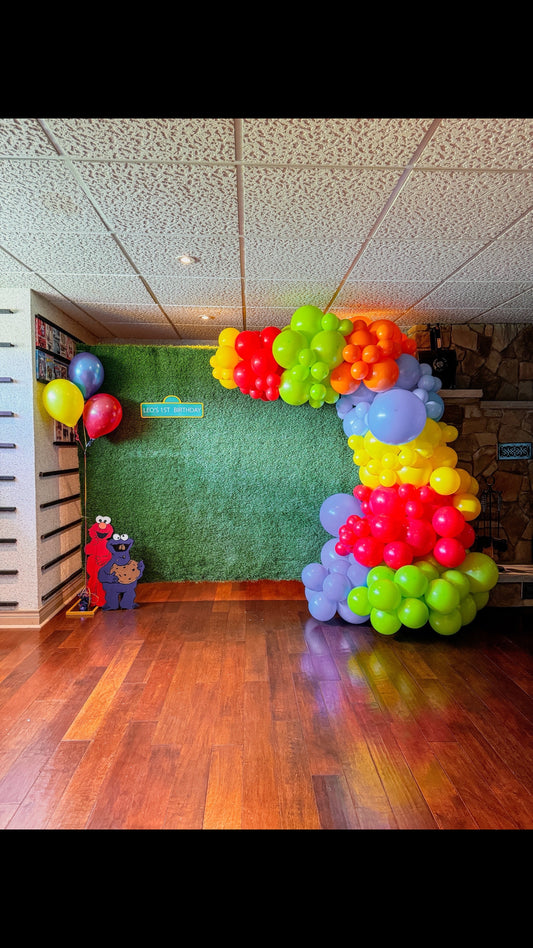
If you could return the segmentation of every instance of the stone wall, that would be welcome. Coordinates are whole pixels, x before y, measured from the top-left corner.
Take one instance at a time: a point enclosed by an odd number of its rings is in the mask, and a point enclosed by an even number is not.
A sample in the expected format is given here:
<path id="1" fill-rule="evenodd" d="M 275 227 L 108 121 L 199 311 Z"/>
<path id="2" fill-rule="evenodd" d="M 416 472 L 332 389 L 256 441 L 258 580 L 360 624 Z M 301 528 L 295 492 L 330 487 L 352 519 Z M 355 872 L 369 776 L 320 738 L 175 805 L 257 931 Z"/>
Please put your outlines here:
<path id="1" fill-rule="evenodd" d="M 498 459 L 498 444 L 533 443 L 533 326 L 500 324 L 490 325 L 441 325 L 441 347 L 455 350 L 457 357 L 456 390 L 450 389 L 443 394 L 446 407 L 443 420 L 457 427 L 460 437 L 452 444 L 458 455 L 458 466 L 468 470 L 479 483 L 479 497 L 485 508 L 473 524 L 480 539 L 479 548 L 484 548 L 483 536 L 491 536 L 495 542 L 491 554 L 499 564 L 531 564 L 533 560 L 533 459 Z M 414 333 L 419 351 L 430 347 L 429 332 L 422 326 Z M 493 517 L 489 520 L 489 501 Z"/>

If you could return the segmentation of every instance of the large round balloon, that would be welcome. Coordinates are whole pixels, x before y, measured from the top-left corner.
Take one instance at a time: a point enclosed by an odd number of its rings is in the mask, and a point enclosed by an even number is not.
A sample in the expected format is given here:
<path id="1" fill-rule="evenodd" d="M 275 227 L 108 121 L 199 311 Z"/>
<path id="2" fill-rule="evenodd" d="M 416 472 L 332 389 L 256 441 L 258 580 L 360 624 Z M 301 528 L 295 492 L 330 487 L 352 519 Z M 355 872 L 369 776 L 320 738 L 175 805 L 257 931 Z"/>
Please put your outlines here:
<path id="1" fill-rule="evenodd" d="M 108 434 L 118 426 L 122 418 L 122 408 L 118 400 L 113 396 L 102 393 L 97 393 L 86 402 L 83 412 L 83 419 L 85 427 L 90 438 L 94 439 Z"/>
<path id="2" fill-rule="evenodd" d="M 104 372 L 102 364 L 96 356 L 88 352 L 81 352 L 71 359 L 68 370 L 68 376 L 71 382 L 77 386 L 85 399 L 90 398 L 102 385 L 104 378 Z"/>
<path id="3" fill-rule="evenodd" d="M 84 398 L 79 388 L 72 382 L 66 379 L 54 379 L 45 386 L 42 397 L 45 409 L 52 418 L 69 427 L 75 427 L 84 409 Z"/>
<path id="4" fill-rule="evenodd" d="M 339 528 L 344 524 L 350 515 L 361 516 L 361 509 L 360 502 L 351 494 L 337 493 L 327 498 L 323 502 L 320 509 L 319 516 L 320 522 L 324 529 L 333 536 L 338 535 Z"/>
<path id="5" fill-rule="evenodd" d="M 423 403 L 414 393 L 402 388 L 392 388 L 388 391 L 382 392 L 377 395 L 370 406 L 367 417 L 369 429 L 376 439 L 387 444 L 400 445 L 413 440 L 423 431 L 427 418 L 426 411 Z"/>

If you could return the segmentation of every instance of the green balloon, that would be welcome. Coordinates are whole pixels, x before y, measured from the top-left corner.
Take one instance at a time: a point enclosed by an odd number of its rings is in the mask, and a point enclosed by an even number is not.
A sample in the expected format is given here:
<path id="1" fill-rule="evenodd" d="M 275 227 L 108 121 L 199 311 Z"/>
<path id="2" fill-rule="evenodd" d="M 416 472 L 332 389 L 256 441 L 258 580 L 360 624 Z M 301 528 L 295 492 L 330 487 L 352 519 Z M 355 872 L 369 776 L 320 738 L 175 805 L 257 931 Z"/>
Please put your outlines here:
<path id="1" fill-rule="evenodd" d="M 326 389 L 325 402 L 328 404 L 334 404 L 340 398 L 340 394 L 333 389 L 330 384 L 326 384 Z"/>
<path id="2" fill-rule="evenodd" d="M 420 560 L 414 565 L 423 572 L 429 582 L 440 577 L 440 572 L 435 565 L 426 560 Z"/>
<path id="3" fill-rule="evenodd" d="M 315 361 L 311 366 L 311 374 L 315 380 L 320 382 L 324 380 L 328 377 L 330 371 L 327 364 L 321 361 Z M 314 358 L 314 352 L 313 355 Z"/>
<path id="4" fill-rule="evenodd" d="M 337 331 L 340 325 L 340 321 L 336 315 L 332 313 L 327 313 L 322 316 L 321 322 L 321 326 L 322 330 L 331 331 Z"/>
<path id="5" fill-rule="evenodd" d="M 423 598 L 430 609 L 442 614 L 447 614 L 458 609 L 460 598 L 457 589 L 450 583 L 445 580 L 439 578 L 431 581 Z"/>
<path id="6" fill-rule="evenodd" d="M 397 610 L 397 615 L 402 624 L 409 628 L 416 629 L 423 627 L 428 622 L 429 614 L 429 610 L 426 604 L 422 599 L 407 597 L 402 600 L 400 605 Z"/>
<path id="7" fill-rule="evenodd" d="M 309 390 L 309 381 L 299 381 L 289 376 L 284 372 L 281 377 L 279 389 L 279 394 L 282 400 L 293 406 L 303 405 L 308 400 Z"/>
<path id="8" fill-rule="evenodd" d="M 396 572 L 391 568 L 385 565 L 378 565 L 370 569 L 366 577 L 366 582 L 369 587 L 378 580 L 383 579 L 393 580 Z"/>
<path id="9" fill-rule="evenodd" d="M 317 360 L 326 362 L 330 370 L 341 364 L 343 360 L 343 350 L 345 346 L 345 339 L 341 334 L 336 331 L 322 330 L 313 337 L 310 344 L 316 354 Z"/>
<path id="10" fill-rule="evenodd" d="M 498 567 L 492 558 L 483 553 L 471 552 L 466 555 L 459 568 L 461 572 L 466 574 L 469 579 L 471 592 L 488 592 L 496 585 L 499 575 Z"/>
<path id="11" fill-rule="evenodd" d="M 323 313 L 318 307 L 310 305 L 304 305 L 296 310 L 293 314 L 291 319 L 290 328 L 311 338 L 321 329 Z"/>
<path id="12" fill-rule="evenodd" d="M 402 623 L 395 613 L 384 610 L 373 608 L 370 614 L 370 621 L 375 630 L 384 635 L 394 635 L 401 627 Z"/>
<path id="13" fill-rule="evenodd" d="M 401 602 L 401 592 L 397 585 L 389 579 L 382 578 L 369 585 L 368 590 L 368 599 L 371 606 L 376 609 L 392 612 L 397 609 Z"/>
<path id="14" fill-rule="evenodd" d="M 439 634 L 444 635 L 452 635 L 458 632 L 462 625 L 461 611 L 457 608 L 445 614 L 430 609 L 429 616 L 429 623 L 434 630 Z"/>
<path id="15" fill-rule="evenodd" d="M 415 564 L 410 564 L 401 567 L 395 571 L 394 582 L 399 586 L 402 595 L 415 598 L 420 597 L 426 592 L 428 585 L 428 579 L 423 570 L 419 569 Z"/>
<path id="16" fill-rule="evenodd" d="M 344 336 L 346 336 L 352 333 L 354 328 L 352 320 L 348 319 L 343 319 L 340 323 L 338 327 L 338 331 Z"/>
<path id="17" fill-rule="evenodd" d="M 326 395 L 326 387 L 320 383 L 316 382 L 310 386 L 309 393 L 309 399 L 315 401 L 323 403 Z"/>
<path id="18" fill-rule="evenodd" d="M 458 569 L 449 569 L 442 572 L 441 578 L 452 584 L 457 590 L 462 601 L 470 594 L 470 584 L 467 576 Z"/>
<path id="19" fill-rule="evenodd" d="M 298 359 L 299 354 L 302 349 L 309 348 L 306 337 L 299 332 L 289 328 L 285 328 L 276 336 L 272 344 L 272 353 L 276 362 L 283 368 L 287 369 L 293 365 Z"/>
<path id="20" fill-rule="evenodd" d="M 366 586 L 358 586 L 349 591 L 347 598 L 347 603 L 352 612 L 360 616 L 368 617 L 371 611 L 368 596 L 368 590 Z"/>
<path id="21" fill-rule="evenodd" d="M 461 600 L 459 607 L 461 613 L 462 623 L 464 625 L 471 623 L 477 614 L 477 607 L 474 599 L 472 595 L 468 595 Z"/>
<path id="22" fill-rule="evenodd" d="M 489 600 L 489 592 L 473 592 L 472 595 L 478 611 L 486 606 Z"/>

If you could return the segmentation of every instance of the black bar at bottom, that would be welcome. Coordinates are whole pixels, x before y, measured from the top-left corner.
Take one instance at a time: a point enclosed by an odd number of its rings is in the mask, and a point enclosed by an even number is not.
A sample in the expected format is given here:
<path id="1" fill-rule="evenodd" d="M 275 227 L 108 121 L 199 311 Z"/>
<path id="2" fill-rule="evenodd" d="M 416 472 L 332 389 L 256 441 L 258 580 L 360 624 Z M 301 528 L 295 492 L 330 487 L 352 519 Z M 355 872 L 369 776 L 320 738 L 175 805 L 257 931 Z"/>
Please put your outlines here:
<path id="1" fill-rule="evenodd" d="M 82 567 L 80 569 L 71 574 L 66 580 L 59 584 L 47 593 L 41 596 L 41 601 L 44 602 L 48 599 L 52 597 L 55 593 L 59 591 L 75 578 L 77 576 L 84 572 Z"/>

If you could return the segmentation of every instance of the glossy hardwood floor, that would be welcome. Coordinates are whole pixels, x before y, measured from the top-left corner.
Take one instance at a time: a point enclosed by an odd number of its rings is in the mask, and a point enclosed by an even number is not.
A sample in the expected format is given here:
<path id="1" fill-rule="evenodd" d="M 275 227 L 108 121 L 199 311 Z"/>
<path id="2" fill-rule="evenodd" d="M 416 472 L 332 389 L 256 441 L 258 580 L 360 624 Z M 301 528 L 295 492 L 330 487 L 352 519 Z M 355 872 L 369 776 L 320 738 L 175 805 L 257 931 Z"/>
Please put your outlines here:
<path id="1" fill-rule="evenodd" d="M 310 618 L 301 583 L 140 584 L 137 609 L 75 619 L 62 611 L 39 631 L 0 629 L 0 827 L 4 829 L 302 830 L 455 830 L 533 829 L 533 671 L 531 610 L 483 609 L 472 624 L 450 639 L 425 631 L 381 636 L 369 626 L 353 625 L 337 619 L 322 623 Z"/>

